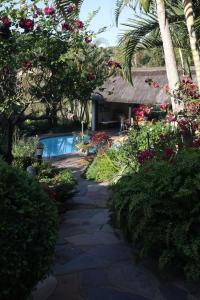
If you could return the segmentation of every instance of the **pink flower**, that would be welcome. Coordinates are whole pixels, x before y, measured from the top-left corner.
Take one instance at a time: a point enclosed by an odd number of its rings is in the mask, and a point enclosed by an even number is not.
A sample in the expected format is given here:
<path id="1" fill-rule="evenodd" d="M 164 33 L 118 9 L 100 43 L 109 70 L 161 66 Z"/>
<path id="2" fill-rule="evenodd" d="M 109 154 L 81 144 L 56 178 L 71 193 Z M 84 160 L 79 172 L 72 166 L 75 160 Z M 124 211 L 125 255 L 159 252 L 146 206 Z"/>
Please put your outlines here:
<path id="1" fill-rule="evenodd" d="M 84 28 L 84 23 L 80 20 L 76 20 L 75 23 L 75 27 L 81 30 Z"/>
<path id="2" fill-rule="evenodd" d="M 169 104 L 167 103 L 161 103 L 160 105 L 160 109 L 165 111 L 166 110 L 169 108 Z"/>
<path id="3" fill-rule="evenodd" d="M 71 13 L 76 10 L 76 5 L 74 3 L 70 3 L 67 7 L 67 12 L 70 13 Z"/>
<path id="4" fill-rule="evenodd" d="M 28 32 L 32 30 L 33 30 L 34 26 L 34 21 L 30 19 L 21 19 L 21 20 L 19 24 L 20 27 L 22 28 L 27 32 Z"/>
<path id="5" fill-rule="evenodd" d="M 169 85 L 168 84 L 164 84 L 163 87 L 163 91 L 166 93 L 170 92 L 169 91 Z"/>
<path id="6" fill-rule="evenodd" d="M 72 31 L 73 29 L 73 28 L 70 24 L 66 23 L 65 22 L 62 26 L 62 30 L 65 31 Z"/>
<path id="7" fill-rule="evenodd" d="M 45 7 L 44 10 L 45 15 L 50 16 L 48 15 L 53 15 L 55 12 L 55 8 L 53 7 Z"/>
<path id="8" fill-rule="evenodd" d="M 94 75 L 92 73 L 88 73 L 87 76 L 87 80 L 89 81 L 93 81 L 94 79 Z"/>
<path id="9" fill-rule="evenodd" d="M 3 16 L 2 18 L 2 22 L 4 26 L 5 27 L 9 28 L 11 26 L 11 22 L 9 18 L 7 16 Z"/>
<path id="10" fill-rule="evenodd" d="M 159 85 L 157 81 L 152 80 L 151 85 L 153 88 L 159 88 Z"/>
<path id="11" fill-rule="evenodd" d="M 171 123 L 175 121 L 175 117 L 174 114 L 170 113 L 168 114 L 169 122 Z"/>
<path id="12" fill-rule="evenodd" d="M 85 37 L 85 42 L 89 44 L 90 43 L 92 42 L 92 38 L 88 36 Z"/>

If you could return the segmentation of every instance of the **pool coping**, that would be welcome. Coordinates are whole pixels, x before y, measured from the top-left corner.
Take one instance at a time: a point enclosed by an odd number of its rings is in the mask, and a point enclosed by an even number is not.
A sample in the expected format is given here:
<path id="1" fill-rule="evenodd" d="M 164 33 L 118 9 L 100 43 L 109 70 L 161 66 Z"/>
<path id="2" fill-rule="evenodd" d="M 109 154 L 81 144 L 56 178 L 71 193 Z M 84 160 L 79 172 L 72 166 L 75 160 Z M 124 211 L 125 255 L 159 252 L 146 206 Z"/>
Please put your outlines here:
<path id="1" fill-rule="evenodd" d="M 47 138 L 56 137 L 70 135 L 80 134 L 80 131 L 72 131 L 74 132 L 69 133 L 71 132 L 61 133 L 52 133 L 42 134 L 38 135 L 39 140 L 40 139 Z"/>

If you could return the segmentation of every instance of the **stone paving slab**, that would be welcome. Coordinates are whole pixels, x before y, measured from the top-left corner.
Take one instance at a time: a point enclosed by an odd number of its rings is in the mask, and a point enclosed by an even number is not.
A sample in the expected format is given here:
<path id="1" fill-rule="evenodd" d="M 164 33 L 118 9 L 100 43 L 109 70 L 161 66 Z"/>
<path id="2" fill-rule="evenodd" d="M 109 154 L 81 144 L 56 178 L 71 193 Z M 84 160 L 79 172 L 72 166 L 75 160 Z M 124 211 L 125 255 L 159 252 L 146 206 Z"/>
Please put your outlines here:
<path id="1" fill-rule="evenodd" d="M 57 288 L 48 300 L 199 300 L 192 296 L 185 288 L 174 283 L 163 283 L 140 263 L 135 263 L 133 255 L 133 250 L 124 240 L 119 230 L 114 229 L 109 223 L 110 219 L 110 215 L 107 205 L 110 195 L 106 182 L 99 184 L 79 178 L 81 173 L 85 166 L 82 158 L 72 158 L 53 163 L 58 167 L 66 167 L 71 168 L 79 182 L 77 188 L 78 192 L 74 195 L 70 202 L 73 206 L 73 210 L 66 212 L 63 216 L 63 221 L 61 225 L 55 255 L 55 262 L 52 268 L 54 274 L 57 280 Z"/>

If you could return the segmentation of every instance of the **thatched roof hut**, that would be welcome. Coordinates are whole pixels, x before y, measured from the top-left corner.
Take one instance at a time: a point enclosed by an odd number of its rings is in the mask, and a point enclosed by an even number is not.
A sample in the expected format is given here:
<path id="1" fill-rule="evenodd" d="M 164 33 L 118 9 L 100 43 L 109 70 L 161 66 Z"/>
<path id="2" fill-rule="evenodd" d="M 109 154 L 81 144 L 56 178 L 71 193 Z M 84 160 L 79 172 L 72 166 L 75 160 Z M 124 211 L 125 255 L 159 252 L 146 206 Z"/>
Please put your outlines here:
<path id="1" fill-rule="evenodd" d="M 158 67 L 154 68 L 136 68 L 132 73 L 133 82 L 133 86 L 125 80 L 120 76 L 114 76 L 110 78 L 106 81 L 102 87 L 95 91 L 92 98 L 96 101 L 102 101 L 114 103 L 122 103 L 131 104 L 135 103 L 151 104 L 170 102 L 170 96 L 165 93 L 162 88 L 153 88 L 144 81 L 147 79 L 152 79 L 159 83 L 161 87 L 168 82 L 167 77 L 166 71 L 164 67 Z M 195 73 L 193 67 L 191 71 L 194 78 L 195 82 Z M 180 70 L 180 76 L 182 76 L 182 72 Z"/>

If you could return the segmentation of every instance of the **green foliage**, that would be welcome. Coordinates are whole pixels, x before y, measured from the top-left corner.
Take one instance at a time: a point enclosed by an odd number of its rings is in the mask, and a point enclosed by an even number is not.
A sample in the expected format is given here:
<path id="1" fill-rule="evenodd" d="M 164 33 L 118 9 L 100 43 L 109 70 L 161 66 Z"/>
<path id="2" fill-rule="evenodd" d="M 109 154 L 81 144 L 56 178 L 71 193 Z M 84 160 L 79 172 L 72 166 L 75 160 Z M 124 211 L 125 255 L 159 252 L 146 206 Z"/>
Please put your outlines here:
<path id="1" fill-rule="evenodd" d="M 35 137 L 33 137 L 26 139 L 17 140 L 14 145 L 13 148 L 13 157 L 14 157 L 13 161 L 13 165 L 20 168 L 25 170 L 25 169 L 36 161 L 35 154 L 37 146 L 39 142 L 39 140 L 37 136 Z"/>
<path id="2" fill-rule="evenodd" d="M 99 182 L 108 181 L 112 181 L 116 176 L 119 172 L 119 165 L 115 162 L 117 162 L 117 150 L 113 150 L 109 149 L 101 154 L 98 154 L 97 156 L 89 167 L 86 173 L 86 177 L 90 180 L 94 180 Z"/>
<path id="3" fill-rule="evenodd" d="M 0 221 L 0 246 L 1 250 L 0 263 L 1 266 L 0 271 L 0 299 L 7 300 L 16 300 L 14 299 L 26 300 L 35 285 L 48 273 L 50 265 L 52 261 L 57 232 L 57 209 L 37 182 L 18 169 L 10 167 L 4 162 L 0 160 L 0 212 L 1 216 Z"/>
<path id="4" fill-rule="evenodd" d="M 36 149 L 39 142 L 39 138 L 36 136 L 37 137 L 32 137 L 27 139 L 23 139 L 16 141 L 16 142 L 13 146 L 13 156 L 16 157 L 30 157 L 35 156 Z"/>
<path id="5" fill-rule="evenodd" d="M 124 231 L 128 238 L 139 245 L 141 256 L 150 254 L 157 257 L 160 268 L 167 269 L 171 267 L 175 264 L 177 269 L 183 270 L 186 275 L 189 279 L 196 280 L 200 280 L 200 239 L 199 235 L 200 221 L 200 204 L 199 200 L 200 184 L 200 152 L 191 149 L 180 152 L 171 162 L 167 161 L 151 161 L 140 168 L 138 172 L 122 177 L 114 187 L 113 202 L 114 215 L 117 223 Z"/>
<path id="6" fill-rule="evenodd" d="M 60 201 L 64 201 L 69 195 L 69 194 L 76 184 L 76 180 L 70 170 L 66 169 L 56 169 L 51 166 L 48 162 L 43 162 L 41 165 L 37 163 L 33 164 L 33 166 L 36 170 L 37 177 L 38 181 L 44 184 L 46 184 L 57 194 L 59 202 Z"/>

